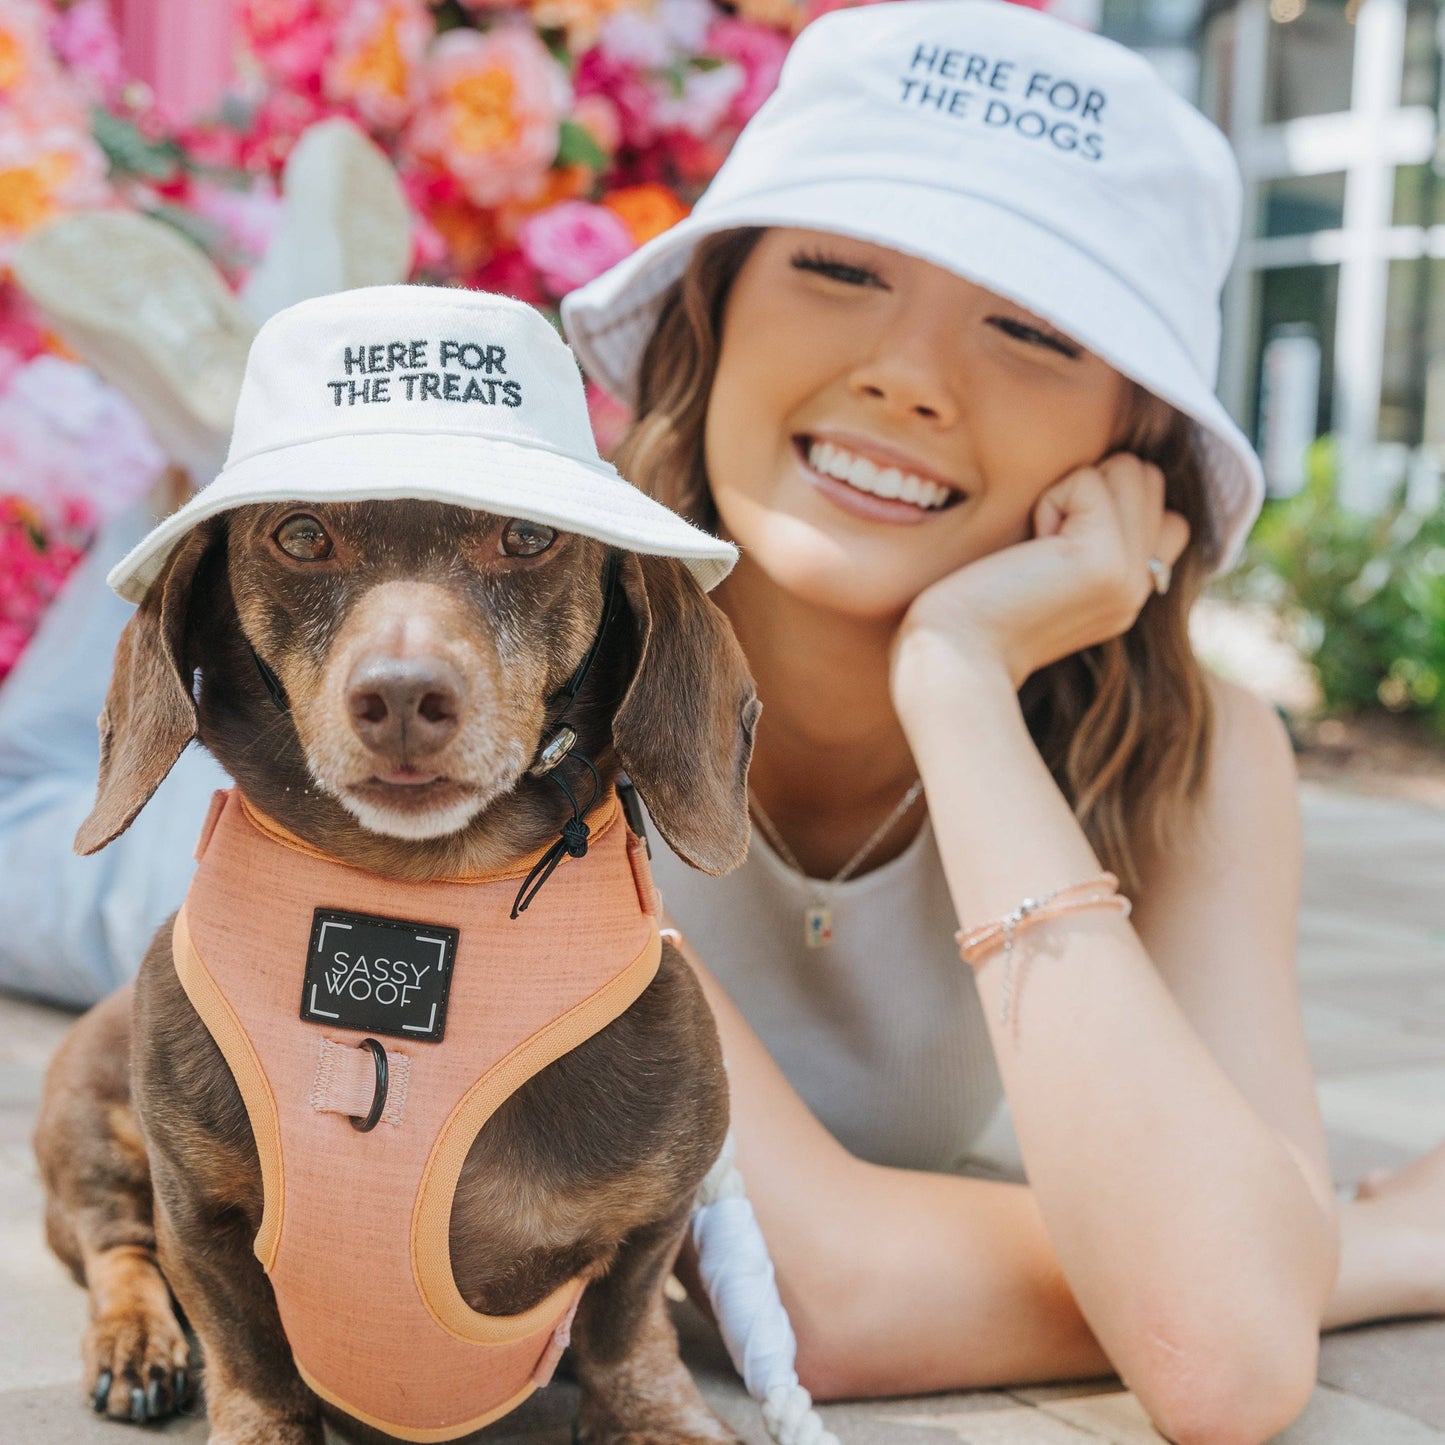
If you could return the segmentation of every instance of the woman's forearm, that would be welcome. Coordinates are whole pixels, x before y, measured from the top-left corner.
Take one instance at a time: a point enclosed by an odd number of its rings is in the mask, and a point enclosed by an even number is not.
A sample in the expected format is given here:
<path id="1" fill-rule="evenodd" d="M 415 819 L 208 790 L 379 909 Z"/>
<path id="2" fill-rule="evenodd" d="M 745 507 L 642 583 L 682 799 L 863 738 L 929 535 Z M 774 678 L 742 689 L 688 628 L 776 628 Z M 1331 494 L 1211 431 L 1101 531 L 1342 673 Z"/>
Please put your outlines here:
<path id="1" fill-rule="evenodd" d="M 804 1384 L 821 1398 L 897 1395 L 1097 1376 L 1114 1370 L 1074 1303 L 1028 1186 L 873 1166 L 850 1155 L 809 1111 L 723 989 L 684 939 L 680 947 L 696 971 L 714 1012 L 728 1065 L 732 1121 L 740 1169 L 764 1232 L 799 1344 L 799 1368 Z M 678 1270 L 697 1289 L 685 1257 Z"/>
<path id="2" fill-rule="evenodd" d="M 1001 952 L 979 970 L 978 984 L 1028 1174 L 1063 1271 L 1095 1333 L 1124 1377 L 1151 1409 L 1173 1392 L 1199 1400 L 1217 1379 L 1221 1390 L 1249 1388 L 1251 1372 L 1312 1373 L 1312 1361 L 1293 1358 L 1310 1349 L 1333 1278 L 1337 1240 L 1294 1152 L 1258 1115 L 1204 1046 L 1157 975 L 1131 926 L 1116 914 L 1090 911 L 1047 923 L 1028 933 L 1016 956 L 1011 1023 L 999 1023 L 1004 969 Z M 992 921 L 1029 898 L 1094 877 L 1101 866 L 1026 732 L 1010 680 L 1002 669 L 967 664 L 938 648 L 927 672 L 929 693 L 903 719 L 928 789 L 930 811 L 955 904 L 965 925 Z"/>

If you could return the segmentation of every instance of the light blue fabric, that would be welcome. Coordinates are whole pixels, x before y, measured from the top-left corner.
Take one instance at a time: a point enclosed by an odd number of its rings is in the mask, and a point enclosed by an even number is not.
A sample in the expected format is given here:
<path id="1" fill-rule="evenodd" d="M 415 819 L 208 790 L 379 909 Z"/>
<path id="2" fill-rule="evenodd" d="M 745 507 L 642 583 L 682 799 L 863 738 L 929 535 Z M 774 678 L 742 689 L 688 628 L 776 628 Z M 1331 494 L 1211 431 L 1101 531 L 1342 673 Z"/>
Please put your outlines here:
<path id="1" fill-rule="evenodd" d="M 0 988 L 87 1007 L 133 976 L 156 929 L 183 899 L 194 866 L 192 853 L 212 791 L 230 783 L 213 759 L 193 743 L 129 830 L 97 855 L 82 859 L 71 852 L 72 839 L 94 800 L 99 752 L 96 722 L 108 686 L 116 642 L 133 609 L 105 586 L 105 574 L 154 524 L 144 501 L 110 523 L 46 616 L 39 631 L 0 691 Z"/>

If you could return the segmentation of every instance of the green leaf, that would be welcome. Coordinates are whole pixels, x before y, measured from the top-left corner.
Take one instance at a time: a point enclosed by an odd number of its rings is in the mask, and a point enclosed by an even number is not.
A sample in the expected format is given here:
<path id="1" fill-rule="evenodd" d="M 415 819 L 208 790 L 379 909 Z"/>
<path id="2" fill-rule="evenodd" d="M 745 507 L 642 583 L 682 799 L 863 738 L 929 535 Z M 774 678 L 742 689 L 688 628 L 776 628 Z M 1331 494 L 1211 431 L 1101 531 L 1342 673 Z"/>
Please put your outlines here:
<path id="1" fill-rule="evenodd" d="M 133 123 L 99 106 L 92 108 L 92 134 L 106 156 L 112 176 L 138 176 L 161 182 L 173 180 L 182 166 L 183 156 L 180 148 L 174 141 L 166 140 L 155 142 L 146 139 Z"/>
<path id="2" fill-rule="evenodd" d="M 607 167 L 608 161 L 606 154 L 593 137 L 584 127 L 570 120 L 563 120 L 559 132 L 559 142 L 556 163 L 563 166 L 581 164 L 599 172 Z"/>
<path id="3" fill-rule="evenodd" d="M 541 38 L 552 57 L 563 70 L 570 80 L 575 71 L 575 59 L 567 47 L 565 30 L 557 29 L 548 29 L 541 32 Z"/>

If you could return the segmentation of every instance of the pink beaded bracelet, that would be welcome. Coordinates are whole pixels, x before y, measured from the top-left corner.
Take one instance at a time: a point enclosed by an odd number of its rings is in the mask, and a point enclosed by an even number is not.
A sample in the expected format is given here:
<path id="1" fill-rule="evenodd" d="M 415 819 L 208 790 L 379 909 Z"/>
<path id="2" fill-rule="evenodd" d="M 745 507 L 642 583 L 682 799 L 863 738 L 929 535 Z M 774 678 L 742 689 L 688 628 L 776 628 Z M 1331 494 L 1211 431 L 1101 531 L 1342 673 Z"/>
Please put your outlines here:
<path id="1" fill-rule="evenodd" d="M 1000 1015 L 1000 1023 L 1008 1023 L 1013 988 L 1014 946 L 1016 935 L 1035 925 L 1070 913 L 1101 908 L 1113 910 L 1127 918 L 1132 908 L 1130 900 L 1117 892 L 1118 877 L 1106 872 L 1093 879 L 1052 892 L 1040 898 L 1025 898 L 1016 908 L 996 921 L 967 930 L 960 930 L 955 936 L 961 959 L 976 970 L 1002 945 L 1006 968 Z"/>

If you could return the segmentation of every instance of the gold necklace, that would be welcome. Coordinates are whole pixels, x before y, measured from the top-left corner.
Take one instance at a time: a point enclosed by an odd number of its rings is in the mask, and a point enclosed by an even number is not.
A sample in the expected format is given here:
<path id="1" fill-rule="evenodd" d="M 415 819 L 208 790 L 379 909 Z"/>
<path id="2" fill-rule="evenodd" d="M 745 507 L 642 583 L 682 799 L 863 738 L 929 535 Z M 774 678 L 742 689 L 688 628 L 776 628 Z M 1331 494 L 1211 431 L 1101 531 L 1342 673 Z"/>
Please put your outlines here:
<path id="1" fill-rule="evenodd" d="M 830 880 L 812 879 L 801 866 L 750 789 L 748 795 L 752 811 L 768 840 L 784 863 L 815 886 L 814 900 L 804 909 L 804 942 L 809 947 L 825 946 L 831 942 L 833 922 L 832 899 L 837 887 L 849 878 L 922 793 L 923 782 L 920 777 L 911 786 L 882 822 Z"/>

